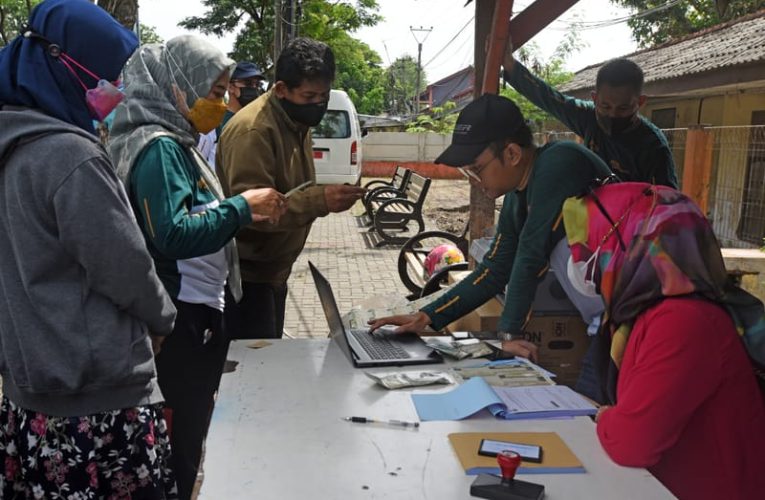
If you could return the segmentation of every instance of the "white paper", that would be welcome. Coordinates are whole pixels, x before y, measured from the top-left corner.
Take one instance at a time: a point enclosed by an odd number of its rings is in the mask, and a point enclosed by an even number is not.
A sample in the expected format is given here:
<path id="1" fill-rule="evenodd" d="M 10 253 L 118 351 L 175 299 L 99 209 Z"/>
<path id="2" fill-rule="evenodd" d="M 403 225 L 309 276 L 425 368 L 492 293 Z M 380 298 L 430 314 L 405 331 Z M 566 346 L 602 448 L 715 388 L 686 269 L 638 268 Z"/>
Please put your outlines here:
<path id="1" fill-rule="evenodd" d="M 596 410 L 596 407 L 574 391 L 568 387 L 560 385 L 548 386 L 506 387 L 492 387 L 505 406 L 508 413 L 560 412 L 564 414 L 579 411 Z"/>

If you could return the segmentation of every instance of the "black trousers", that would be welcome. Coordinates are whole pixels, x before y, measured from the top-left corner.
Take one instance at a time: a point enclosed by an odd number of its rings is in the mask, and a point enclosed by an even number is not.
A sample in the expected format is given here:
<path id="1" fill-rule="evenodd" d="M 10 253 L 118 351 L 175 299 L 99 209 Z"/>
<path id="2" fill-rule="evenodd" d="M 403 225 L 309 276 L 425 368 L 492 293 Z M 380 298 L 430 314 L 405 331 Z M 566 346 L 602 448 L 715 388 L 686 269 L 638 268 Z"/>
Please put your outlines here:
<path id="1" fill-rule="evenodd" d="M 231 339 L 281 338 L 283 334 L 286 300 L 288 290 L 286 282 L 277 284 L 242 282 L 243 297 L 238 304 L 234 303 L 230 296 L 227 296 L 226 317 L 227 330 Z"/>
<path id="2" fill-rule="evenodd" d="M 213 405 L 214 394 L 218 387 L 229 343 L 224 329 L 222 313 L 208 306 L 175 301 L 178 312 L 173 332 L 166 338 L 156 359 L 158 381 L 166 402 L 166 407 L 172 411 L 171 424 L 171 464 L 176 476 L 180 500 L 190 499 L 199 466 L 203 442 L 206 435 Z"/>

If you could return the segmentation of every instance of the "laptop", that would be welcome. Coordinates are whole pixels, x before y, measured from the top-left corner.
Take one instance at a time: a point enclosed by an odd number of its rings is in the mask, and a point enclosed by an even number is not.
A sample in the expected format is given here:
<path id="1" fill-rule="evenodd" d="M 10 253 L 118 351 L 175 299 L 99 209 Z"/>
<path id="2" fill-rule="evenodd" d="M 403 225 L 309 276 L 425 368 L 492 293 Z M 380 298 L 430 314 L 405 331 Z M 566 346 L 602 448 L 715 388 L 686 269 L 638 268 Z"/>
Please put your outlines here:
<path id="1" fill-rule="evenodd" d="M 310 261 L 309 265 L 330 330 L 331 337 L 355 366 L 360 368 L 384 366 L 395 366 L 439 363 L 443 362 L 441 355 L 429 347 L 425 343 L 417 334 L 411 333 L 396 334 L 390 333 L 378 333 L 370 334 L 368 329 L 345 329 L 331 287 L 328 281 Z"/>

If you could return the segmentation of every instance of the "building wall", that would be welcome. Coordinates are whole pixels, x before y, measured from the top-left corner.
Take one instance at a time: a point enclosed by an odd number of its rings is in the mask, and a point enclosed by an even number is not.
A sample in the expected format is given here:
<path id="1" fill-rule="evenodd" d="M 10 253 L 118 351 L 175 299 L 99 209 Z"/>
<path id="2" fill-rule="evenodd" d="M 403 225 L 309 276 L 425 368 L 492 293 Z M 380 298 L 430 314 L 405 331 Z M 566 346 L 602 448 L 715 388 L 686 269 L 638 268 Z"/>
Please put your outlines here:
<path id="1" fill-rule="evenodd" d="M 371 132 L 363 138 L 364 151 L 363 156 L 364 161 L 420 162 L 432 162 L 451 142 L 451 135 L 440 135 L 432 132 L 422 133 L 392 132 Z"/>
<path id="2" fill-rule="evenodd" d="M 675 108 L 675 123 L 673 128 L 683 128 L 700 123 L 715 126 L 723 125 L 723 111 L 725 99 L 724 96 L 712 96 L 703 98 L 674 98 L 670 99 L 664 98 L 649 99 L 649 100 L 640 112 L 650 120 L 654 111 L 671 108 Z"/>
<path id="3" fill-rule="evenodd" d="M 675 108 L 675 123 L 674 128 L 685 128 L 692 125 L 701 124 L 713 126 L 746 126 L 751 125 L 751 116 L 753 111 L 760 110 L 765 110 L 765 87 L 701 97 L 680 97 L 650 98 L 640 112 L 650 119 L 654 110 Z"/>
<path id="4" fill-rule="evenodd" d="M 431 178 L 442 178 L 461 179 L 462 175 L 456 169 L 442 165 L 436 165 L 432 162 L 441 154 L 451 142 L 451 135 L 440 135 L 432 132 L 422 133 L 390 132 L 371 132 L 363 138 L 363 146 L 362 177 L 391 177 L 397 165 L 403 166 Z"/>

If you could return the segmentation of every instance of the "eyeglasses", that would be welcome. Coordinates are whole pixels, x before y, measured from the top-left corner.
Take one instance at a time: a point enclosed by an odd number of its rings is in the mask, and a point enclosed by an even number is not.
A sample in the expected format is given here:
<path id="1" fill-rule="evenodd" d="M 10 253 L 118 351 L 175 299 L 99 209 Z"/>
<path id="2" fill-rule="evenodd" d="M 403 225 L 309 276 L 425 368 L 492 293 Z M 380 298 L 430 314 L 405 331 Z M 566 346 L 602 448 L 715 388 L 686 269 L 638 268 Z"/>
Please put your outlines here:
<path id="1" fill-rule="evenodd" d="M 458 171 L 469 180 L 472 179 L 481 184 L 480 172 L 482 171 L 498 157 L 494 155 L 490 160 L 482 165 L 473 165 L 465 167 L 457 167 Z"/>
<path id="2" fill-rule="evenodd" d="M 243 80 L 232 80 L 231 83 L 235 86 L 241 88 L 248 87 L 252 88 L 256 88 L 260 87 L 261 81 L 260 79 L 245 79 Z"/>

